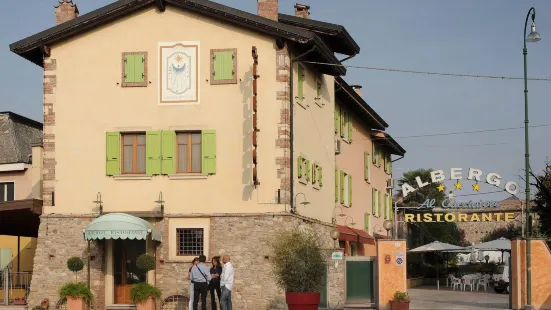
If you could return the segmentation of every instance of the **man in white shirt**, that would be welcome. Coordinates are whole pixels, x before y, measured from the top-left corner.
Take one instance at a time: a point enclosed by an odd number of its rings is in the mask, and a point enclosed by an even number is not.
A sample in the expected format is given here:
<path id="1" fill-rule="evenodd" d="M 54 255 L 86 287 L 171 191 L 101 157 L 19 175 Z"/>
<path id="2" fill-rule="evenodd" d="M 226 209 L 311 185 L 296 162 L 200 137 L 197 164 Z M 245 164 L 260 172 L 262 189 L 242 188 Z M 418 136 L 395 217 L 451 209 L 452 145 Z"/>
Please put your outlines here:
<path id="1" fill-rule="evenodd" d="M 234 268 L 230 260 L 230 255 L 223 255 L 223 264 L 224 262 L 223 270 L 221 276 L 221 295 L 220 302 L 221 310 L 232 310 L 232 305 L 231 294 L 234 284 Z"/>

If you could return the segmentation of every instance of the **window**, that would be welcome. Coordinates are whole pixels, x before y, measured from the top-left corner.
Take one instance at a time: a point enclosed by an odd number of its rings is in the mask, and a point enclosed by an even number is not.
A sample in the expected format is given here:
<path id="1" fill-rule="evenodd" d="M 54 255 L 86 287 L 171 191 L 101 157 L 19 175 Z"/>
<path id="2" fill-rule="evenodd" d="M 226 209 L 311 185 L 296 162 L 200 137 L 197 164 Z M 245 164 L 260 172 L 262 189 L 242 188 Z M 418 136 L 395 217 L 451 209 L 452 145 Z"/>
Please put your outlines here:
<path id="1" fill-rule="evenodd" d="M 364 179 L 368 182 L 370 182 L 370 168 L 369 170 L 370 164 L 370 155 L 368 152 L 364 152 Z"/>
<path id="2" fill-rule="evenodd" d="M 147 52 L 128 52 L 122 54 L 122 87 L 145 87 L 148 85 L 147 72 Z"/>
<path id="3" fill-rule="evenodd" d="M 198 256 L 204 254 L 204 232 L 203 228 L 180 228 L 176 230 L 176 252 L 177 256 Z"/>
<path id="4" fill-rule="evenodd" d="M 373 164 L 377 167 L 380 167 L 381 165 L 381 151 L 379 147 L 374 143 L 372 141 Z"/>
<path id="5" fill-rule="evenodd" d="M 317 77 L 315 82 L 316 92 L 316 96 L 314 99 L 315 102 L 319 107 L 323 107 L 324 104 L 322 98 L 322 90 L 323 86 L 322 82 L 321 77 Z"/>
<path id="6" fill-rule="evenodd" d="M 381 193 L 378 189 L 374 188 L 372 188 L 372 214 L 377 217 L 380 217 L 382 213 L 381 206 Z"/>
<path id="7" fill-rule="evenodd" d="M 298 159 L 297 168 L 298 166 L 298 172 L 297 170 L 299 180 L 303 183 L 307 183 L 311 180 L 312 174 L 310 160 L 308 160 L 302 156 L 299 156 Z"/>
<path id="8" fill-rule="evenodd" d="M 335 104 L 334 115 L 334 127 L 335 133 L 336 135 L 339 131 L 340 122 L 340 118 L 341 110 L 339 105 L 337 104 Z"/>
<path id="9" fill-rule="evenodd" d="M 371 225 L 371 214 L 367 213 L 364 213 L 364 231 L 368 233 L 369 233 L 369 229 Z"/>
<path id="10" fill-rule="evenodd" d="M 211 71 L 211 77 L 210 81 L 211 85 L 228 84 L 237 84 L 237 49 L 213 49 L 210 51 L 211 59 L 210 67 Z"/>
<path id="11" fill-rule="evenodd" d="M 344 141 L 351 142 L 352 142 L 352 118 L 350 112 L 345 110 L 342 107 L 340 110 L 340 131 L 341 137 L 346 140 Z"/>
<path id="12" fill-rule="evenodd" d="M 390 203 L 389 199 L 389 195 L 385 193 L 384 196 L 384 217 L 385 219 L 389 219 L 390 217 L 390 208 L 389 203 Z"/>
<path id="13" fill-rule="evenodd" d="M 312 170 L 311 168 L 312 174 L 312 184 L 314 187 L 315 188 L 319 189 L 323 184 L 323 172 L 322 168 L 319 164 L 315 163 L 312 163 Z"/>
<path id="14" fill-rule="evenodd" d="M 5 183 L 0 183 L 0 202 L 13 201 L 14 199 L 14 182 L 3 182 Z"/>
<path id="15" fill-rule="evenodd" d="M 144 174 L 146 171 L 146 135 L 141 133 L 137 134 L 122 134 L 122 141 L 123 145 L 122 150 L 122 157 L 123 161 L 122 165 L 123 169 L 123 174 Z"/>
<path id="16" fill-rule="evenodd" d="M 344 206 L 348 206 L 348 207 L 352 206 L 352 176 L 344 171 L 340 171 L 340 184 L 341 202 Z"/>
<path id="17" fill-rule="evenodd" d="M 189 133 L 177 133 L 177 172 L 182 173 L 201 173 L 202 164 L 202 156 L 201 133 Z"/>
<path id="18" fill-rule="evenodd" d="M 391 173 L 392 175 L 392 164 L 391 155 L 388 153 L 384 155 L 385 160 L 384 165 L 385 172 L 390 175 Z"/>

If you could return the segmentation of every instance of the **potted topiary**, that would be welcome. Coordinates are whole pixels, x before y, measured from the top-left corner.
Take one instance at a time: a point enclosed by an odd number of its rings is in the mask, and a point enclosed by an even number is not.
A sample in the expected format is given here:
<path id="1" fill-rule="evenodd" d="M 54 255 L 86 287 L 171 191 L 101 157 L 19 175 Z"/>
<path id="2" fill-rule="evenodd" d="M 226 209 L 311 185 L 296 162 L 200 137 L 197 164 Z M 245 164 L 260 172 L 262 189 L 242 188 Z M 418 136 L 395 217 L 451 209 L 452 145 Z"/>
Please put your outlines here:
<path id="1" fill-rule="evenodd" d="M 394 295 L 393 300 L 390 300 L 391 308 L 393 310 L 409 310 L 410 299 L 408 294 L 409 293 L 405 292 L 396 291 Z"/>
<path id="2" fill-rule="evenodd" d="M 68 310 L 84 310 L 86 304 L 92 300 L 93 296 L 90 289 L 87 284 L 80 282 L 74 282 L 72 283 L 68 283 L 62 286 L 59 291 L 60 298 L 64 304 L 65 302 Z M 84 266 L 84 262 L 80 258 L 76 257 L 71 257 L 67 262 L 67 266 L 69 270 L 75 273 L 75 277 L 77 277 L 77 273 L 82 270 Z"/>
<path id="3" fill-rule="evenodd" d="M 320 302 L 320 293 L 323 287 L 326 268 L 326 259 L 321 241 L 317 232 L 313 229 L 287 231 L 282 230 L 277 233 L 274 241 L 271 245 L 273 255 L 272 264 L 278 286 L 285 290 L 287 306 L 289 310 L 317 310 Z"/>
<path id="4" fill-rule="evenodd" d="M 159 289 L 147 283 L 140 283 L 133 286 L 130 292 L 131 298 L 136 305 L 138 310 L 156 310 L 156 299 L 161 299 L 161 293 Z M 137 258 L 136 263 L 137 268 L 143 271 L 148 272 L 155 269 L 156 265 L 156 261 L 154 256 L 147 254 L 142 254 Z"/>

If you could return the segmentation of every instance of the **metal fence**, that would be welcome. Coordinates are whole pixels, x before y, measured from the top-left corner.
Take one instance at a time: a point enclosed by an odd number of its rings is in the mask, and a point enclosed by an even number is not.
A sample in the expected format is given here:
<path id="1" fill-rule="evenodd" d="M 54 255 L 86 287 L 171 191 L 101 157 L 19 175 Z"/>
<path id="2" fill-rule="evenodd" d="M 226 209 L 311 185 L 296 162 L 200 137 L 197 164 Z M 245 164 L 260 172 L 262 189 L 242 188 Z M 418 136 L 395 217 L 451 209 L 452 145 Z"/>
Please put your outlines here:
<path id="1" fill-rule="evenodd" d="M 30 272 L 12 272 L 8 269 L 4 269 L 3 271 L 0 271 L 0 305 L 21 304 L 26 304 L 26 301 L 30 288 L 32 273 Z"/>

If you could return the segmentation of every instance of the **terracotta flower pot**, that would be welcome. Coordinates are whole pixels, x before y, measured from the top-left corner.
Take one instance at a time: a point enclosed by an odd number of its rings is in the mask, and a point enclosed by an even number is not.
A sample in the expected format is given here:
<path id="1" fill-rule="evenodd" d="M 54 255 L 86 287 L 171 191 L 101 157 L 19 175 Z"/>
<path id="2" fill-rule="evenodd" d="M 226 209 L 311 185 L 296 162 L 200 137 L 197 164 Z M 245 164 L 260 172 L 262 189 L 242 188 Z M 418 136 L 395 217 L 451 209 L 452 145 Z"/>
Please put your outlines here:
<path id="1" fill-rule="evenodd" d="M 85 303 L 83 298 L 79 298 L 67 297 L 67 310 L 85 310 Z"/>
<path id="2" fill-rule="evenodd" d="M 288 306 L 288 310 L 317 310 L 319 306 L 320 300 L 320 293 L 294 293 L 286 292 L 286 301 Z"/>
<path id="3" fill-rule="evenodd" d="M 409 307 L 410 301 L 397 301 L 391 300 L 390 302 L 391 306 L 391 310 L 407 310 L 411 309 Z"/>
<path id="4" fill-rule="evenodd" d="M 156 303 L 154 298 L 153 297 L 149 297 L 146 301 L 137 304 L 137 310 L 156 310 Z"/>

